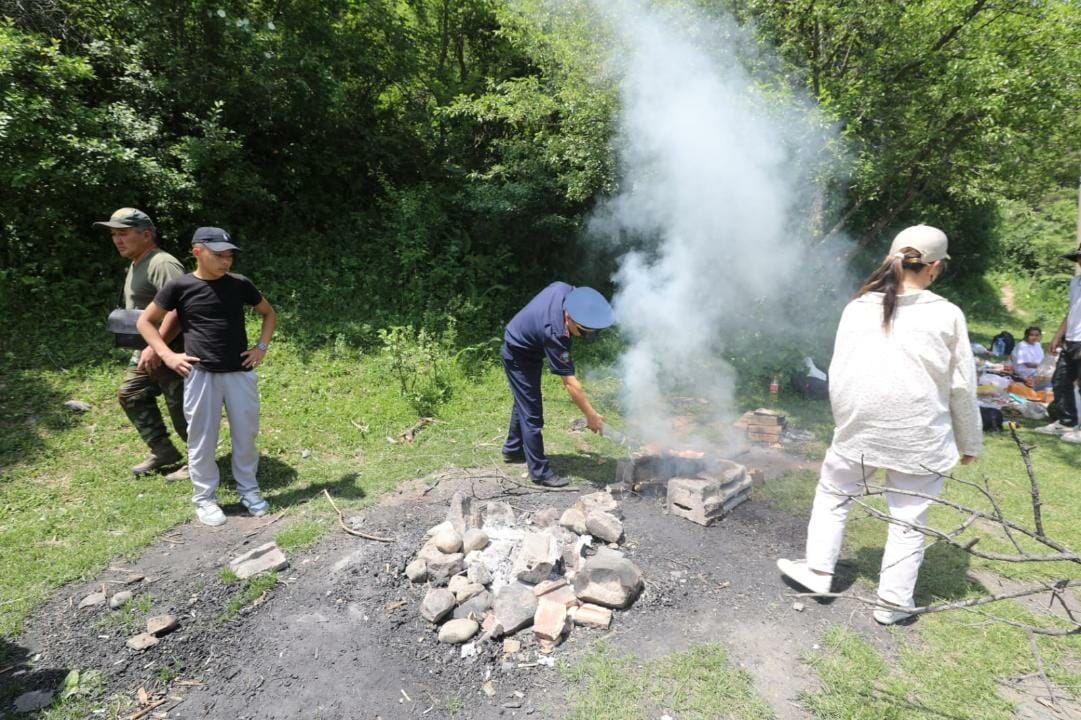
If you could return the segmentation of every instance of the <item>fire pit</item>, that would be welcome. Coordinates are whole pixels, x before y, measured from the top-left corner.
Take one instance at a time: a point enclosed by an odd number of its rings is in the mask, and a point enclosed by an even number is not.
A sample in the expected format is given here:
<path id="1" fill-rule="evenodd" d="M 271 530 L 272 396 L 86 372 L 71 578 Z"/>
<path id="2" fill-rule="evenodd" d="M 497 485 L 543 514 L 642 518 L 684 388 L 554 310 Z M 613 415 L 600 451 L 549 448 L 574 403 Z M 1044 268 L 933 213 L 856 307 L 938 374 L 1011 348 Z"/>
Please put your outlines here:
<path id="1" fill-rule="evenodd" d="M 618 462 L 613 492 L 631 492 L 645 496 L 666 497 L 668 511 L 672 514 L 707 526 L 726 515 L 735 507 L 749 498 L 752 481 L 746 467 L 726 459 L 711 457 L 696 451 L 667 451 L 639 455 Z"/>

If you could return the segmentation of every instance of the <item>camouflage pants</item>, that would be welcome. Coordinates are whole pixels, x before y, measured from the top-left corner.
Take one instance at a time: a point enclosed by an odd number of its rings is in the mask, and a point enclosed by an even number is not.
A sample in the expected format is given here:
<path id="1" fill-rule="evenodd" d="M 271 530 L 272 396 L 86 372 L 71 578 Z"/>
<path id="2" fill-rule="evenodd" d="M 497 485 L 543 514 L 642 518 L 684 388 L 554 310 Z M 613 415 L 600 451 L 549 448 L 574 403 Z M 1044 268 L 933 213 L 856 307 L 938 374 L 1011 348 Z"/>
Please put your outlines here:
<path id="1" fill-rule="evenodd" d="M 187 440 L 187 423 L 183 410 L 183 397 L 184 387 L 183 378 L 163 364 L 153 371 L 140 370 L 133 361 L 126 370 L 118 392 L 118 401 L 146 444 L 153 449 L 169 441 L 169 436 L 156 397 L 163 395 L 176 433 L 185 444 Z"/>

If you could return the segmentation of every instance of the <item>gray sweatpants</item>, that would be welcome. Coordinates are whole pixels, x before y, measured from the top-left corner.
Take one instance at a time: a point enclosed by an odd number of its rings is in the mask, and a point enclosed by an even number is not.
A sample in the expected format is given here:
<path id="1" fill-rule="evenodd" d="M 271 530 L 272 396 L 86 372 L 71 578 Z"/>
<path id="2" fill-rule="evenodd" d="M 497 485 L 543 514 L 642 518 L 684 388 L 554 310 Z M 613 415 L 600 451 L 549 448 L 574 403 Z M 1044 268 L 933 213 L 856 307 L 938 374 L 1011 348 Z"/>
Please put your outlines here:
<path id="1" fill-rule="evenodd" d="M 205 371 L 196 366 L 184 380 L 184 413 L 188 423 L 188 467 L 194 490 L 193 502 L 198 506 L 217 502 L 216 493 L 220 478 L 215 456 L 221 421 L 221 409 L 224 404 L 229 423 L 232 448 L 232 469 L 239 493 L 243 499 L 259 492 L 256 476 L 258 465 L 258 455 L 255 445 L 255 439 L 258 432 L 260 406 L 255 371 L 243 371 L 219 373 Z"/>

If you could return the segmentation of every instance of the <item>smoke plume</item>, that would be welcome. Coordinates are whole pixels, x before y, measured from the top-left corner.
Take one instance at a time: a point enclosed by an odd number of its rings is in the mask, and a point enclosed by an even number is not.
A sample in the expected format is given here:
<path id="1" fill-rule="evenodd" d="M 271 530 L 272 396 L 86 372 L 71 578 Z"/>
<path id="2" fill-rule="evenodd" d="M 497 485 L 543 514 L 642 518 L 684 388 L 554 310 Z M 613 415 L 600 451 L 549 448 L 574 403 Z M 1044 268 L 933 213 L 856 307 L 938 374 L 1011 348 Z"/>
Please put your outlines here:
<path id="1" fill-rule="evenodd" d="M 691 438 L 681 423 L 690 405 L 717 418 L 732 416 L 735 371 L 726 358 L 757 352 L 768 358 L 770 347 L 828 346 L 834 327 L 817 327 L 808 320 L 823 288 L 849 290 L 840 262 L 819 262 L 839 255 L 812 241 L 816 212 L 820 212 L 824 183 L 838 155 L 836 134 L 807 97 L 776 79 L 776 63 L 754 45 L 748 32 L 729 17 L 707 18 L 686 8 L 653 6 L 639 0 L 593 0 L 614 41 L 610 62 L 618 82 L 621 106 L 617 150 L 620 166 L 620 192 L 601 203 L 588 228 L 593 237 L 635 248 L 622 257 L 615 279 L 614 308 L 628 346 L 620 361 L 623 406 L 637 435 L 657 445 L 705 444 L 706 437 Z"/>

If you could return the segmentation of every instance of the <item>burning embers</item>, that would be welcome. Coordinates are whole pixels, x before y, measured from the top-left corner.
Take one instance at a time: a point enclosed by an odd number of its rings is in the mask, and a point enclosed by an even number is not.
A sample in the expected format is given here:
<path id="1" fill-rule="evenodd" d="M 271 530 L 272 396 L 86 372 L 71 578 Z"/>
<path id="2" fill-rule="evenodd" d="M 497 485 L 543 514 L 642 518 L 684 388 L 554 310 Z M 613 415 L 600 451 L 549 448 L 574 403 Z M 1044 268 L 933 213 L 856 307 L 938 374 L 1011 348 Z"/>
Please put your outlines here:
<path id="1" fill-rule="evenodd" d="M 422 617 L 439 628 L 439 640 L 448 643 L 470 643 L 463 647 L 463 657 L 474 651 L 471 640 L 479 634 L 481 640 L 503 638 L 529 627 L 542 647 L 554 647 L 567 635 L 573 624 L 607 628 L 612 620 L 612 608 L 626 608 L 634 602 L 644 585 L 641 570 L 615 549 L 623 536 L 622 514 L 613 496 L 602 492 L 582 496 L 565 511 L 549 508 L 520 516 L 505 502 L 487 502 L 482 513 L 480 503 L 461 493 L 454 494 L 447 520 L 428 531 L 425 543 L 405 571 L 411 581 L 430 585 L 419 610 Z"/>
<path id="2" fill-rule="evenodd" d="M 735 507 L 749 498 L 752 480 L 744 466 L 725 459 L 707 457 L 697 451 L 673 451 L 668 453 L 645 455 L 621 461 L 617 464 L 616 488 L 645 495 L 666 496 L 668 513 L 707 526 L 726 515 Z"/>

